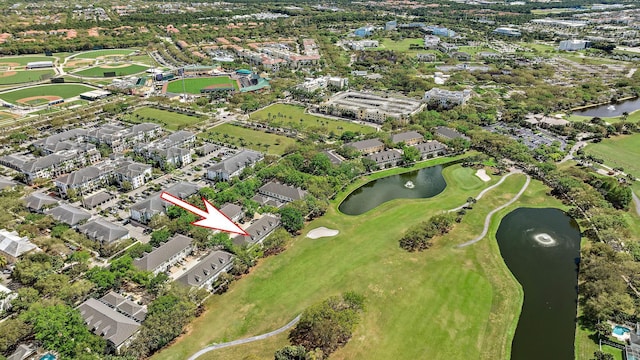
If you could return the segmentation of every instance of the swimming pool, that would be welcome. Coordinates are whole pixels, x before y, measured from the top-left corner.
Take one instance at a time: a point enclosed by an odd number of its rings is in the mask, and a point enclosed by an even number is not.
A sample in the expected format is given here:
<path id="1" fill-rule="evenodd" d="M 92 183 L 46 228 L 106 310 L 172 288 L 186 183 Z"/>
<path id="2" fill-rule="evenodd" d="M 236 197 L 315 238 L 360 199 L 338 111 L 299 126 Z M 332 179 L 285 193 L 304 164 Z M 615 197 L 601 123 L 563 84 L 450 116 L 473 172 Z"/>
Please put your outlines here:
<path id="1" fill-rule="evenodd" d="M 621 327 L 623 326 L 616 325 L 613 330 L 612 332 L 614 335 L 621 336 L 625 334 L 630 332 L 630 329 L 626 327 Z"/>

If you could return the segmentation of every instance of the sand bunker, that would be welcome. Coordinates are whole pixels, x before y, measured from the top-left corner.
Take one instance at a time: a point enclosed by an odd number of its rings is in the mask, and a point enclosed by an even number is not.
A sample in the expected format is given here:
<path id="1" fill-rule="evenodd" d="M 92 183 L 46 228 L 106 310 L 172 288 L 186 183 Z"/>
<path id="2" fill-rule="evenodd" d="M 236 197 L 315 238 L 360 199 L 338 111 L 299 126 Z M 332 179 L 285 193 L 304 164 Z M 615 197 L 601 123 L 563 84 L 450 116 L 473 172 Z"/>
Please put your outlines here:
<path id="1" fill-rule="evenodd" d="M 337 230 L 329 229 L 325 227 L 320 227 L 310 231 L 307 235 L 307 237 L 313 239 L 317 239 L 323 237 L 330 237 L 335 236 L 340 232 Z"/>
<path id="2" fill-rule="evenodd" d="M 484 169 L 480 169 L 476 171 L 475 175 L 481 179 L 482 181 L 487 182 L 491 180 L 491 178 L 486 174 L 486 170 Z"/>

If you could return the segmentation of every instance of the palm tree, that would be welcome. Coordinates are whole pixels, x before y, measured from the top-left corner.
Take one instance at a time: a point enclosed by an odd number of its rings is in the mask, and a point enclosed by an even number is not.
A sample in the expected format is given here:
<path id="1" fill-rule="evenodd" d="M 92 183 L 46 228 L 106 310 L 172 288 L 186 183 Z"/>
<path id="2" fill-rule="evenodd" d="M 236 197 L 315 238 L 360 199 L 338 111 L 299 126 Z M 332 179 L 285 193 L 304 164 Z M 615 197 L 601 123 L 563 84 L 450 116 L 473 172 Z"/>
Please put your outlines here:
<path id="1" fill-rule="evenodd" d="M 7 266 L 8 262 L 8 261 L 4 256 L 0 255 L 0 269 L 5 268 Z"/>

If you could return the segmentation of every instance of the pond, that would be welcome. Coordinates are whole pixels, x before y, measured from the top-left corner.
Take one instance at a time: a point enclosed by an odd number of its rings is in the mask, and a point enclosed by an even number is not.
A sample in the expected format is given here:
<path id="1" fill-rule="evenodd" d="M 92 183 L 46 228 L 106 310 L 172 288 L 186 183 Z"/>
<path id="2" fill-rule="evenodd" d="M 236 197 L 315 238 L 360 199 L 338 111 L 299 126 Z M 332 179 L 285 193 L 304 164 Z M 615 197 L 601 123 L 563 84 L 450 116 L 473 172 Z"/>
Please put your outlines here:
<path id="1" fill-rule="evenodd" d="M 574 111 L 572 114 L 576 115 L 594 117 L 612 117 L 621 116 L 625 112 L 630 113 L 640 109 L 640 98 L 636 98 L 634 99 L 628 100 L 618 103 L 606 104 L 594 107 L 589 108 L 579 111 Z"/>
<path id="2" fill-rule="evenodd" d="M 512 345 L 512 360 L 536 360 L 543 359 L 570 360 L 574 359 L 574 345 L 577 297 L 577 281 L 580 244 L 580 231 L 576 222 L 561 210 L 550 208 L 537 209 L 527 208 L 520 208 L 513 211 L 503 218 L 497 231 L 496 237 L 504 261 L 524 290 L 524 301 Z"/>
<path id="3" fill-rule="evenodd" d="M 366 212 L 376 207 L 385 202 L 400 198 L 427 198 L 432 197 L 442 192 L 446 188 L 446 183 L 442 175 L 443 165 L 438 165 L 402 174 L 389 176 L 369 182 L 351 193 L 346 198 L 340 205 L 339 209 L 342 213 L 350 215 L 358 215 Z"/>

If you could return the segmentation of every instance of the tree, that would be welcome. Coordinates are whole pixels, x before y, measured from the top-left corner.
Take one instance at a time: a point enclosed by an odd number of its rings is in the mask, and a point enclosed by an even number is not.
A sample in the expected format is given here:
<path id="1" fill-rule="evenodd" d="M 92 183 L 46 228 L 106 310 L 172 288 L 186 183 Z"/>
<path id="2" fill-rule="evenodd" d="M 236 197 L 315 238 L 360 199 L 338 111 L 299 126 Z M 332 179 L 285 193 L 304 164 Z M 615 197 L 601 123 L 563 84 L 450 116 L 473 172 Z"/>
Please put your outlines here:
<path id="1" fill-rule="evenodd" d="M 364 309 L 364 297 L 355 293 L 346 293 L 341 297 L 335 296 L 308 308 L 304 311 L 299 322 L 289 335 L 289 339 L 293 345 L 301 346 L 307 349 L 321 349 L 323 358 L 327 357 L 340 347 L 344 346 L 349 340 L 355 327 L 358 323 L 360 318 L 360 314 Z"/>
<path id="2" fill-rule="evenodd" d="M 100 337 L 92 334 L 85 325 L 83 320 L 78 311 L 66 305 L 53 302 L 35 303 L 28 311 L 27 311 L 20 316 L 20 318 L 30 324 L 33 328 L 35 339 L 42 342 L 44 349 L 56 351 L 66 358 L 77 358 L 88 351 L 97 355 L 102 354 L 105 348 L 106 342 Z"/>
<path id="3" fill-rule="evenodd" d="M 159 246 L 163 243 L 167 241 L 167 240 L 170 236 L 171 235 L 169 231 L 165 229 L 160 229 L 162 230 L 157 230 L 152 233 L 151 236 L 150 244 L 154 247 L 158 247 Z"/>
<path id="4" fill-rule="evenodd" d="M 131 183 L 132 182 L 127 181 L 123 181 L 121 185 L 122 188 L 124 192 L 132 191 L 133 187 Z"/>
<path id="5" fill-rule="evenodd" d="M 6 267 L 8 265 L 8 261 L 6 257 L 2 255 L 0 255 L 0 269 L 2 269 Z"/>
<path id="6" fill-rule="evenodd" d="M 31 333 L 32 329 L 30 325 L 26 323 L 22 320 L 17 318 L 11 318 L 13 319 L 8 319 L 0 323 L 0 332 L 3 336 L 0 336 L 0 354 L 5 353 L 10 349 L 18 345 L 20 341 L 26 337 Z"/>
<path id="7" fill-rule="evenodd" d="M 281 216 L 281 221 L 284 228 L 291 233 L 295 233 L 302 229 L 304 225 L 304 216 L 299 210 L 294 208 L 290 206 L 286 206 L 281 208 L 279 212 Z"/>
<path id="8" fill-rule="evenodd" d="M 36 289 L 29 287 L 24 287 L 17 290 L 17 297 L 12 300 L 11 303 L 13 311 L 20 312 L 29 308 L 30 306 L 41 298 L 39 293 Z"/>
<path id="9" fill-rule="evenodd" d="M 611 354 L 603 352 L 599 350 L 598 350 L 594 352 L 594 360 L 614 360 L 614 356 Z"/>
<path id="10" fill-rule="evenodd" d="M 411 164 L 415 162 L 420 159 L 420 151 L 415 147 L 409 146 L 405 146 L 403 150 L 402 160 L 404 164 Z"/>
<path id="11" fill-rule="evenodd" d="M 302 346 L 294 346 L 288 345 L 276 351 L 274 355 L 274 360 L 307 360 L 307 354 L 306 349 Z"/>

